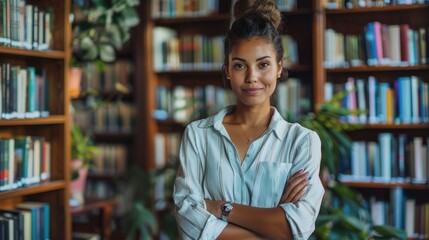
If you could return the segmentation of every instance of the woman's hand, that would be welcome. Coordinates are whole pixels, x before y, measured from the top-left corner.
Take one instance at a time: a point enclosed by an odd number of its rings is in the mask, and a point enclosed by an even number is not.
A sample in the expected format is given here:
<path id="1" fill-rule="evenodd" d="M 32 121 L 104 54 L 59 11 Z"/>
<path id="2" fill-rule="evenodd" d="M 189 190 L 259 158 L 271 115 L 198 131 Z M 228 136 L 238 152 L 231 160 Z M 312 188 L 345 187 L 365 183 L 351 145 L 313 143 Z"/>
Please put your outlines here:
<path id="1" fill-rule="evenodd" d="M 300 170 L 294 174 L 287 182 L 286 187 L 285 185 L 284 191 L 279 204 L 290 203 L 296 203 L 306 192 L 308 184 L 310 179 L 308 177 L 309 175 L 302 170 Z"/>
<path id="2" fill-rule="evenodd" d="M 221 208 L 222 204 L 226 201 L 215 200 L 211 200 L 205 199 L 206 207 L 208 212 L 209 212 L 218 218 L 221 218 Z"/>

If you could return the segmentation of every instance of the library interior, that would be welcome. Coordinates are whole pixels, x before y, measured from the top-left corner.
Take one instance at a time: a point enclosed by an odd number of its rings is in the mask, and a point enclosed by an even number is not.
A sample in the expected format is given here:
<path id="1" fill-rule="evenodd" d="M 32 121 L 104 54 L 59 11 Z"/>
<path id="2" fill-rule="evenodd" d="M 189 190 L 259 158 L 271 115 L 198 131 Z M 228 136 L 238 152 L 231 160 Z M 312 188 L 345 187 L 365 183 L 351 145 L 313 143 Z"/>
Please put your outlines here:
<path id="1" fill-rule="evenodd" d="M 210 117 L 239 101 L 233 87 L 224 85 L 224 73 L 229 71 L 224 47 L 226 35 L 235 20 L 233 8 L 236 0 L 0 0 L 0 240 L 39 240 L 194 239 L 186 232 L 197 227 L 185 226 L 180 211 L 189 211 L 178 205 L 174 196 L 188 147 L 192 149 L 184 139 L 195 137 L 187 128 L 192 122 Z M 264 0 L 275 3 L 283 19 L 278 31 L 284 51 L 281 68 L 285 78 L 278 81 L 269 103 L 287 123 L 296 123 L 317 133 L 321 143 L 320 180 L 325 190 L 319 209 L 316 213 L 310 239 L 429 239 L 429 0 Z M 255 130 L 255 138 L 243 135 L 250 143 L 269 133 Z M 214 196 L 202 189 L 202 212 L 209 214 L 203 199 Z M 220 178 L 229 171 L 216 173 Z M 307 239 L 299 235 L 292 235 L 297 239 Z M 193 215 L 185 223 L 191 225 Z M 275 177 L 285 179 L 293 175 Z"/>

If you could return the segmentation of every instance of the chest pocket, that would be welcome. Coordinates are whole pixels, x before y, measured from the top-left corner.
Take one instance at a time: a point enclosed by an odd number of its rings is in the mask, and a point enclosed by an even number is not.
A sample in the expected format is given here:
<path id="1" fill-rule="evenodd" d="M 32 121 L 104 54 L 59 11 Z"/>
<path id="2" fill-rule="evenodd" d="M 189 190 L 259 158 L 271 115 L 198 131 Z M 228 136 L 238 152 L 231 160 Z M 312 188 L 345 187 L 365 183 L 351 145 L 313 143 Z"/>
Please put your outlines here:
<path id="1" fill-rule="evenodd" d="M 258 207 L 276 207 L 280 200 L 282 194 L 292 166 L 292 164 L 290 163 L 273 162 L 263 161 L 258 163 L 256 167 L 255 178 L 252 195 L 251 205 Z"/>

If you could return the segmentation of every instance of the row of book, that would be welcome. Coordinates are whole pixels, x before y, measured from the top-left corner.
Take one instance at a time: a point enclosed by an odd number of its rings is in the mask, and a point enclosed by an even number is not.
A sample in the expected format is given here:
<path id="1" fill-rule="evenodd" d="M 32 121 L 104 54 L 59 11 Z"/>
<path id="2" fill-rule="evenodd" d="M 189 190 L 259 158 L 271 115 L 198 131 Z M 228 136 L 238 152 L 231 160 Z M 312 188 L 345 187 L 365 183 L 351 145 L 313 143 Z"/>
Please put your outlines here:
<path id="1" fill-rule="evenodd" d="M 92 199 L 110 199 L 115 197 L 114 191 L 112 191 L 112 186 L 114 186 L 110 183 L 105 181 L 101 181 L 97 179 L 93 179 L 89 178 L 86 183 L 85 190 L 85 198 Z"/>
<path id="2" fill-rule="evenodd" d="M 27 118 L 33 118 L 49 116 L 48 101 L 48 81 L 45 70 L 29 66 L 25 67 L 12 65 L 8 63 L 0 63 L 0 119 Z"/>
<path id="3" fill-rule="evenodd" d="M 45 240 L 50 239 L 50 204 L 43 202 L 21 202 L 16 205 L 15 209 L 0 209 L 0 239 L 4 240 L 8 239 L 19 240 Z"/>
<path id="4" fill-rule="evenodd" d="M 122 132 L 130 133 L 135 127 L 135 106 L 131 103 L 119 100 L 114 102 L 110 102 L 97 100 L 90 100 L 93 101 L 98 101 L 98 103 L 89 103 L 97 105 L 94 107 L 89 107 L 85 105 L 87 103 L 80 101 L 74 101 L 73 104 L 75 111 L 73 115 L 73 121 L 83 129 L 91 130 L 95 132 L 102 132 L 104 133 L 109 132 L 113 133 Z"/>
<path id="5" fill-rule="evenodd" d="M 340 179 L 346 181 L 362 181 L 385 182 L 410 182 L 418 184 L 423 184 L 428 183 L 429 175 L 429 154 L 428 149 L 429 137 L 411 137 L 404 134 L 395 135 L 391 133 L 379 133 L 377 141 L 353 141 L 351 151 L 350 158 L 341 159 L 340 164 Z"/>
<path id="6" fill-rule="evenodd" d="M 392 124 L 429 123 L 429 83 L 416 76 L 408 76 L 400 77 L 390 82 L 384 82 L 378 81 L 374 76 L 369 76 L 368 80 L 360 78 L 348 77 L 346 83 L 342 84 L 334 84 L 328 81 L 325 85 L 325 95 L 327 101 L 332 97 L 332 95 L 340 91 L 349 91 L 348 95 L 343 99 L 342 105 L 351 110 L 361 110 L 360 114 L 351 114 L 342 120 L 352 123 L 383 123 Z"/>
<path id="7" fill-rule="evenodd" d="M 117 91 L 127 93 L 132 91 L 133 81 L 133 65 L 131 61 L 127 60 L 121 60 L 121 59 L 109 64 L 100 64 L 96 62 L 85 63 L 82 68 L 83 71 L 81 85 L 81 93 L 89 92 L 87 93 L 93 92 L 106 93 L 113 92 Z"/>
<path id="8" fill-rule="evenodd" d="M 236 102 L 235 101 L 235 97 L 231 90 L 211 85 L 201 86 L 190 88 L 184 86 L 166 87 L 168 86 L 158 85 L 156 92 L 156 109 L 153 114 L 154 118 L 158 120 L 163 120 L 172 119 L 181 123 L 188 123 L 193 120 L 199 119 L 216 113 L 221 109 Z"/>
<path id="9" fill-rule="evenodd" d="M 52 31 L 54 24 L 52 11 L 40 8 L 37 6 L 31 4 L 27 4 L 25 0 L 0 0 L 0 46 L 5 46 L 29 49 L 44 50 L 52 49 L 53 43 Z"/>
<path id="10" fill-rule="evenodd" d="M 218 13 L 219 9 L 219 0 L 152 0 L 152 12 L 152 18 L 170 18 L 187 16 L 206 16 L 211 14 Z"/>
<path id="11" fill-rule="evenodd" d="M 323 0 L 322 4 L 325 8 L 330 9 L 352 8 L 369 7 L 380 7 L 396 5 L 407 5 L 418 4 L 429 3 L 429 1 L 427 0 Z"/>
<path id="12" fill-rule="evenodd" d="M 365 27 L 363 33 L 359 35 L 354 35 L 344 34 L 331 28 L 325 29 L 325 47 L 324 64 L 326 68 L 346 67 L 366 65 L 371 66 L 411 66 L 428 63 L 428 42 L 427 35 L 428 29 L 424 27 L 412 30 L 408 24 L 387 25 L 376 21 L 368 23 Z"/>
<path id="13" fill-rule="evenodd" d="M 158 72 L 176 70 L 220 70 L 224 62 L 223 46 L 224 44 L 224 36 L 187 35 L 179 36 L 175 30 L 165 27 L 158 26 L 154 28 L 153 32 L 154 52 L 154 70 Z M 285 51 L 285 59 L 284 66 L 287 67 L 298 63 L 299 59 L 297 42 L 289 35 L 282 35 L 282 41 Z"/>
<path id="14" fill-rule="evenodd" d="M 223 36 L 188 35 L 177 37 L 177 32 L 172 29 L 164 27 L 157 27 L 153 29 L 154 49 L 154 71 L 161 71 L 176 70 L 215 69 L 217 70 L 221 68 L 224 59 L 223 54 Z"/>
<path id="15" fill-rule="evenodd" d="M 311 110 L 311 103 L 310 98 L 311 94 L 310 89 L 306 84 L 303 84 L 301 80 L 297 78 L 289 78 L 284 82 L 280 82 L 277 84 L 277 88 L 275 96 L 277 96 L 275 105 L 279 113 L 287 120 L 293 122 L 298 121 L 299 117 Z"/>
<path id="16" fill-rule="evenodd" d="M 177 161 L 179 154 L 179 149 L 182 137 L 181 133 L 173 132 L 175 133 L 162 133 L 160 132 L 155 134 L 155 168 L 163 168 L 168 162 Z"/>
<path id="17" fill-rule="evenodd" d="M 282 35 L 282 43 L 284 50 L 284 62 L 283 67 L 287 68 L 291 68 L 294 64 L 295 65 L 299 64 L 299 58 L 298 45 L 296 40 L 290 35 Z"/>
<path id="18" fill-rule="evenodd" d="M 127 161 L 127 154 L 128 150 L 126 145 L 122 144 L 96 144 L 100 151 L 94 154 L 93 164 L 89 170 L 89 174 L 100 175 L 111 175 L 118 176 L 124 173 L 126 169 Z"/>
<path id="19" fill-rule="evenodd" d="M 155 168 L 160 169 L 164 168 L 168 163 L 178 163 L 179 159 L 179 153 L 182 136 L 182 132 L 176 132 L 172 133 L 157 133 L 155 137 Z M 151 187 L 153 187 L 155 203 L 155 209 L 160 211 L 165 209 L 167 206 L 169 201 L 166 195 L 166 188 L 170 187 L 166 181 L 170 181 L 168 174 L 162 174 L 157 176 L 155 180 L 155 184 Z"/>
<path id="20" fill-rule="evenodd" d="M 130 204 L 133 200 L 131 195 L 128 192 L 129 187 L 126 182 L 122 181 L 123 180 L 121 177 L 117 178 L 111 178 L 111 180 L 107 180 L 102 178 L 91 178 L 91 177 L 87 179 L 85 187 L 85 191 L 84 195 L 85 199 L 114 199 L 118 202 L 112 212 L 112 216 L 121 217 L 129 210 Z M 77 222 L 82 221 L 89 221 L 92 219 L 84 215 L 79 216 L 73 216 L 73 223 L 76 219 Z M 112 224 L 119 224 L 116 222 L 112 222 Z M 120 226 L 116 226 L 115 229 L 118 227 Z M 148 189 L 146 187 L 145 191 Z"/>
<path id="21" fill-rule="evenodd" d="M 24 187 L 42 182 L 49 181 L 51 170 L 51 146 L 50 142 L 46 141 L 44 137 L 36 136 L 19 136 L 12 138 L 0 138 L 0 191 L 5 191 Z"/>
<path id="22" fill-rule="evenodd" d="M 394 188 L 390 190 L 390 199 L 384 199 L 373 197 L 366 201 L 367 206 L 370 211 L 372 221 L 374 225 L 388 225 L 405 231 L 407 235 L 407 238 L 414 239 L 427 239 L 429 236 L 429 202 L 422 202 L 415 198 L 407 196 L 406 192 L 401 188 Z"/>

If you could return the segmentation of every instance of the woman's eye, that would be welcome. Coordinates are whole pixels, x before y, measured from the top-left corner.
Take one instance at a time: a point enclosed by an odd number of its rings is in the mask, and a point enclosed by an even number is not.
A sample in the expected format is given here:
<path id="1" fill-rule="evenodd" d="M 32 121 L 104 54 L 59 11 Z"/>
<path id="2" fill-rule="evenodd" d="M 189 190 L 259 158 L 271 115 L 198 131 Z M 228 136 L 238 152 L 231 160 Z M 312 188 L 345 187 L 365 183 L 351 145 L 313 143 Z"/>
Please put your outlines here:
<path id="1" fill-rule="evenodd" d="M 235 63 L 237 64 L 234 64 L 234 68 L 239 69 L 241 69 L 245 68 L 244 64 L 239 63 Z"/>
<path id="2" fill-rule="evenodd" d="M 269 63 L 261 63 L 260 66 L 261 68 L 265 68 L 269 66 Z"/>

